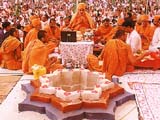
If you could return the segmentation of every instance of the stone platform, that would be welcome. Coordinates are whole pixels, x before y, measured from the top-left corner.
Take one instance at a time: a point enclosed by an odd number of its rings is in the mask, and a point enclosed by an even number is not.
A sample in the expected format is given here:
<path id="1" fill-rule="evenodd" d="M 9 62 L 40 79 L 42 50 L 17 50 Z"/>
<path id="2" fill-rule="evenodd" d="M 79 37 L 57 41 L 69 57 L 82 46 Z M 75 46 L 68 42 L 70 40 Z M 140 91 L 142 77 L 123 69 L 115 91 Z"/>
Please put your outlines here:
<path id="1" fill-rule="evenodd" d="M 81 120 L 84 118 L 98 120 L 115 120 L 115 113 L 116 107 L 117 107 L 130 100 L 135 100 L 135 98 L 134 94 L 129 93 L 125 91 L 125 93 L 114 98 L 110 100 L 110 102 L 107 108 L 105 109 L 93 108 L 95 109 L 82 108 L 78 110 L 73 111 L 65 113 L 61 112 L 61 111 L 54 107 L 49 103 L 46 103 L 34 101 L 30 101 L 30 96 L 34 90 L 34 88 L 29 84 L 22 84 L 22 90 L 24 90 L 27 94 L 26 99 L 22 102 L 18 104 L 18 108 L 20 112 L 25 111 L 34 111 L 42 114 L 46 114 L 51 120 Z"/>

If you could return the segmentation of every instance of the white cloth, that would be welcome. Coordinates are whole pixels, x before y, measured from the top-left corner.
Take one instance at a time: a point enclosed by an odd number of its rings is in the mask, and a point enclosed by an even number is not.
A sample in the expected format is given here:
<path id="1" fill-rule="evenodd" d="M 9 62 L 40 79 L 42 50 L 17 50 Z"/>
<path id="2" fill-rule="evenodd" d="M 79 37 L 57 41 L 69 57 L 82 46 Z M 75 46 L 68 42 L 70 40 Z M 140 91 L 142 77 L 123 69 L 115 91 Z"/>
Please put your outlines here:
<path id="1" fill-rule="evenodd" d="M 156 29 L 153 36 L 152 41 L 149 47 L 149 50 L 153 51 L 157 51 L 158 49 L 156 48 L 160 47 L 160 27 L 156 28 Z"/>
<path id="2" fill-rule="evenodd" d="M 18 30 L 19 34 L 20 41 L 23 43 L 23 36 L 24 34 L 22 30 Z"/>
<path id="3" fill-rule="evenodd" d="M 46 28 L 44 27 L 48 25 L 49 25 L 49 21 L 48 20 L 44 22 L 42 21 L 41 20 L 42 29 Z"/>
<path id="4" fill-rule="evenodd" d="M 133 54 L 134 53 L 137 52 L 137 51 L 142 49 L 142 41 L 140 36 L 136 30 L 133 30 L 129 35 L 128 33 L 127 38 L 126 43 L 130 45 L 132 49 Z"/>

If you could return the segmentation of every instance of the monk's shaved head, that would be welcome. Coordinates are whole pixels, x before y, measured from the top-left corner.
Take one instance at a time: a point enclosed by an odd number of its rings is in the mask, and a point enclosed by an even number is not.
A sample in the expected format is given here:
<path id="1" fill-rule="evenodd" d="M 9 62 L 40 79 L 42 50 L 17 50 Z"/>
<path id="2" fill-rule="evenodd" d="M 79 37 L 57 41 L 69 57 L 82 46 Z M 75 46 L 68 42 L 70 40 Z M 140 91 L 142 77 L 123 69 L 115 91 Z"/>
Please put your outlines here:
<path id="1" fill-rule="evenodd" d="M 117 39 L 124 35 L 125 35 L 125 31 L 123 30 L 118 30 L 115 34 L 113 38 L 113 39 Z"/>
<path id="2" fill-rule="evenodd" d="M 41 39 L 45 37 L 47 32 L 44 30 L 40 30 L 38 33 L 38 39 L 41 40 L 43 40 Z"/>

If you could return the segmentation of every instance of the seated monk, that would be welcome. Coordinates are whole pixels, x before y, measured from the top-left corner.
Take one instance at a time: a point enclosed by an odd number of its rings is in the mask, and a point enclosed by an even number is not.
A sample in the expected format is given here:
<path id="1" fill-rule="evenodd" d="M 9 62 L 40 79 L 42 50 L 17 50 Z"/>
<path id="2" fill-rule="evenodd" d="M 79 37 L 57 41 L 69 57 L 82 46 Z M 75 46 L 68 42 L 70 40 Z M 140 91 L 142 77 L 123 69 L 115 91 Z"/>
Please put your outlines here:
<path id="1" fill-rule="evenodd" d="M 60 27 L 60 29 L 61 31 L 65 31 L 69 30 L 68 26 L 69 26 L 71 18 L 71 16 L 68 16 L 64 18 L 64 25 Z"/>
<path id="2" fill-rule="evenodd" d="M 31 15 L 29 18 L 29 23 L 28 24 L 24 26 L 23 33 L 24 33 L 23 38 L 23 44 L 25 42 L 25 38 L 27 34 L 33 27 L 32 22 L 33 20 L 38 18 L 39 17 L 35 15 Z"/>
<path id="3" fill-rule="evenodd" d="M 112 80 L 112 76 L 114 75 L 121 76 L 128 70 L 126 69 L 133 67 L 136 62 L 136 61 L 140 60 L 145 56 L 149 54 L 148 52 L 144 52 L 141 56 L 137 57 L 134 57 L 130 46 L 129 45 L 125 43 L 126 39 L 126 36 L 124 30 L 118 30 L 115 35 L 113 39 L 109 40 L 106 44 L 99 57 L 99 58 L 103 60 L 103 72 L 104 72 L 107 79 Z"/>
<path id="4" fill-rule="evenodd" d="M 117 22 L 117 25 L 116 26 L 112 28 L 110 32 L 104 36 L 104 39 L 107 41 L 113 38 L 115 34 L 118 30 L 123 30 L 123 28 L 122 24 L 124 23 L 124 19 L 123 18 L 119 18 Z"/>
<path id="5" fill-rule="evenodd" d="M 58 46 L 60 41 L 60 28 L 56 25 L 56 21 L 55 18 L 51 18 L 49 22 L 49 25 L 46 25 L 44 28 L 44 29 L 47 33 L 47 39 L 44 41 L 45 43 L 48 47 L 49 49 L 50 47 L 49 51 L 50 53 L 54 51 L 54 48 Z"/>
<path id="6" fill-rule="evenodd" d="M 24 33 L 23 38 L 23 44 L 25 42 L 25 38 L 28 32 L 33 28 L 31 24 L 27 24 L 29 25 L 25 25 L 23 31 L 23 35 Z"/>
<path id="7" fill-rule="evenodd" d="M 99 65 L 99 59 L 94 55 L 90 54 L 88 55 L 87 55 L 88 69 L 91 71 L 95 71 L 102 72 L 102 67 L 103 66 Z"/>
<path id="8" fill-rule="evenodd" d="M 94 23 L 91 17 L 86 11 L 86 4 L 84 3 L 79 3 L 77 8 L 77 12 L 72 16 L 69 27 L 71 30 L 81 31 L 83 34 L 86 30 L 87 29 L 93 29 L 94 27 Z"/>
<path id="9" fill-rule="evenodd" d="M 159 20 L 157 22 L 157 28 L 155 30 L 151 43 L 149 47 L 149 48 L 151 51 L 155 51 L 159 52 L 160 48 L 160 17 Z"/>
<path id="10" fill-rule="evenodd" d="M 151 42 L 154 32 L 154 30 L 152 26 L 150 25 L 149 20 L 149 16 L 147 15 L 141 15 L 140 18 L 141 24 L 139 28 L 137 28 L 137 32 L 140 34 L 142 41 L 142 48 L 145 50 L 149 49 L 149 46 Z"/>
<path id="11" fill-rule="evenodd" d="M 111 30 L 112 30 L 112 26 L 110 24 L 110 20 L 108 18 L 104 18 L 106 19 L 102 20 L 102 23 L 97 29 L 94 33 L 94 42 L 96 43 L 101 42 L 102 43 L 106 41 L 107 40 L 103 40 L 105 39 L 105 35 L 106 37 Z"/>
<path id="12" fill-rule="evenodd" d="M 6 38 L 3 42 L 1 47 L 2 61 L 1 66 L 2 68 L 6 68 L 12 70 L 16 70 L 21 69 L 22 65 L 21 54 L 22 47 L 22 43 L 18 40 L 19 36 L 19 33 L 17 29 L 15 28 L 11 28 L 9 32 L 9 37 Z"/>
<path id="13" fill-rule="evenodd" d="M 34 64 L 41 65 L 45 67 L 46 67 L 47 72 L 53 71 L 57 69 L 63 68 L 64 67 L 60 64 L 59 64 L 57 59 L 55 58 L 48 58 L 48 50 L 47 46 L 42 42 L 46 40 L 47 35 L 46 31 L 42 30 L 41 29 L 38 33 L 38 39 L 34 40 L 31 41 L 27 46 L 24 51 L 23 58 L 22 67 L 22 71 L 23 69 L 24 73 L 32 73 L 32 67 Z"/>
<path id="14" fill-rule="evenodd" d="M 37 39 L 37 34 L 38 32 L 41 28 L 41 23 L 39 18 L 35 19 L 33 19 L 32 22 L 33 27 L 27 34 L 25 38 L 24 44 L 24 48 L 26 48 L 26 47 L 30 41 Z"/>

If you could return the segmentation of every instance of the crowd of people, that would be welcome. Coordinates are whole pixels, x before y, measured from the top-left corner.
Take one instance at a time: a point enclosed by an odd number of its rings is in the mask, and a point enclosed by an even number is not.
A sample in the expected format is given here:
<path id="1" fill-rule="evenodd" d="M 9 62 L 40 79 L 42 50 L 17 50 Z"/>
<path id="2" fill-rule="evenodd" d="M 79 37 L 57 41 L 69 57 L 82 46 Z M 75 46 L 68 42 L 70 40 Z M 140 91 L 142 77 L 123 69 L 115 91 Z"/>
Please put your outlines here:
<path id="1" fill-rule="evenodd" d="M 90 0 L 83 2 L 79 2 L 72 0 L 60 0 L 58 1 L 54 0 L 50 0 L 49 4 L 46 0 L 38 1 L 29 1 L 23 2 L 19 0 L 13 6 L 10 1 L 4 0 L 0 9 L 0 57 L 1 67 L 13 70 L 22 69 L 26 73 L 31 73 L 31 67 L 35 64 L 42 65 L 46 67 L 48 72 L 56 69 L 63 68 L 58 59 L 54 58 L 48 58 L 49 54 L 53 53 L 55 48 L 58 47 L 61 40 L 61 36 L 60 35 L 61 31 L 72 31 L 70 30 L 79 31 L 83 35 L 87 30 L 93 31 L 94 35 L 93 40 L 95 44 L 100 44 L 105 45 L 101 53 L 97 58 L 93 55 L 89 55 L 87 59 L 89 68 L 87 69 L 100 71 L 106 73 L 106 78 L 111 79 L 113 75 L 122 75 L 129 68 L 131 69 L 135 62 L 141 59 L 145 56 L 149 54 L 149 52 L 144 52 L 144 50 L 154 51 L 154 52 L 158 51 L 160 44 L 160 10 L 157 2 L 152 0 L 147 3 L 144 1 L 138 1 L 130 3 L 126 0 L 117 0 L 113 1 L 101 0 Z M 98 59 L 103 60 L 103 66 L 98 66 Z M 134 53 L 142 52 L 144 53 L 137 57 L 134 56 Z M 28 4 L 32 4 L 31 6 Z"/>

